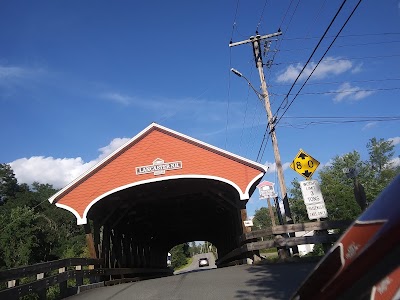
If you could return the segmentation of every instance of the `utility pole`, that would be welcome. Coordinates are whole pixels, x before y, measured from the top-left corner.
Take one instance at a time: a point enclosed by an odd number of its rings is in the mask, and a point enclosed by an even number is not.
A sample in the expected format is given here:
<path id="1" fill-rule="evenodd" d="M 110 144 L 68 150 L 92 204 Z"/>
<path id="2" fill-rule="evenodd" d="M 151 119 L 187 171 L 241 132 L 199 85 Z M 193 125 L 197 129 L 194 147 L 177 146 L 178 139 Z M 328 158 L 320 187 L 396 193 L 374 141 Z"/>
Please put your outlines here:
<path id="1" fill-rule="evenodd" d="M 281 159 L 274 125 L 275 121 L 272 113 L 263 68 L 263 63 L 261 49 L 260 45 L 260 41 L 281 35 L 283 33 L 280 31 L 262 36 L 257 34 L 256 36 L 252 36 L 247 40 L 242 41 L 228 44 L 232 47 L 249 43 L 252 43 L 254 56 L 256 67 L 258 70 L 261 83 L 262 95 L 263 98 L 268 120 L 269 134 L 271 135 L 271 139 L 273 147 L 274 154 L 280 188 L 282 195 L 285 212 L 286 223 L 292 224 L 294 223 L 292 218 L 287 196 L 287 190 L 285 182 Z M 297 246 L 292 247 L 293 254 L 298 254 L 298 250 Z"/>

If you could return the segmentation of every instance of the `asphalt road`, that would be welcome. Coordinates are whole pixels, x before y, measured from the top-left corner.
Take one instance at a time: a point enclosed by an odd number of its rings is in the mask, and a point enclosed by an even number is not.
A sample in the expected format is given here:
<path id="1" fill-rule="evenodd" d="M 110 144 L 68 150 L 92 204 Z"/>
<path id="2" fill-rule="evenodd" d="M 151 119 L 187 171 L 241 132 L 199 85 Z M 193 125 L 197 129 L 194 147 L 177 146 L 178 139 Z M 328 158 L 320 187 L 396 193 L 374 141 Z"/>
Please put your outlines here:
<path id="1" fill-rule="evenodd" d="M 216 264 L 215 263 L 215 256 L 211 253 L 206 253 L 202 254 L 198 254 L 193 256 L 193 258 L 192 262 L 189 266 L 185 268 L 174 272 L 174 274 L 181 274 L 197 270 L 202 270 L 213 269 L 217 268 Z M 208 258 L 209 262 L 209 266 L 201 267 L 199 267 L 199 263 L 198 263 L 200 258 Z"/>
<path id="2" fill-rule="evenodd" d="M 187 299 L 289 299 L 298 286 L 316 264 L 314 263 L 290 263 L 286 264 L 254 265 L 244 265 L 215 269 L 198 269 L 167 277 L 117 285 L 108 287 L 102 287 L 84 292 L 67 299 L 76 300 L 88 300 L 101 299 L 108 300 L 137 299 L 155 300 L 162 299 L 170 300 Z"/>

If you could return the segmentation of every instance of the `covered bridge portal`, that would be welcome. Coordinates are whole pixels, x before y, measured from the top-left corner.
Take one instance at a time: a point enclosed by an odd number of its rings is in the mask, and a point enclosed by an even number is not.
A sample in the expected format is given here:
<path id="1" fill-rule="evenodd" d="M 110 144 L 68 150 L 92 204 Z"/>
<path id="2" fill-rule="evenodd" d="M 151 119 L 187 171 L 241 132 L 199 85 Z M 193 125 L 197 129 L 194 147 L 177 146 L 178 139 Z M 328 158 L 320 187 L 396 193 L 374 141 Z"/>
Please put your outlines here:
<path id="1" fill-rule="evenodd" d="M 247 201 L 266 171 L 266 167 L 262 165 L 217 148 L 154 123 L 49 199 L 50 202 L 73 213 L 77 219 L 77 224 L 85 226 L 89 248 L 93 257 L 104 258 L 110 267 L 165 267 L 168 249 L 179 243 L 196 240 L 206 240 L 212 242 L 218 249 L 220 257 L 239 246 L 236 238 L 244 232 L 243 222 L 247 216 L 245 208 Z"/>

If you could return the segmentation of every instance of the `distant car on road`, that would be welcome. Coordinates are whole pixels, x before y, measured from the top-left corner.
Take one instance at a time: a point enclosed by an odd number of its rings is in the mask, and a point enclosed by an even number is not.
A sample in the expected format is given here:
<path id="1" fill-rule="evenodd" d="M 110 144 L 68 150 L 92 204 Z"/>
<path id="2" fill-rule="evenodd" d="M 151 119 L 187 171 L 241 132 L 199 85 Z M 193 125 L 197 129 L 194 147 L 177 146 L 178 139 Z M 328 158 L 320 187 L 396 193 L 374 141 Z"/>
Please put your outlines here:
<path id="1" fill-rule="evenodd" d="M 200 258 L 199 261 L 199 267 L 202 267 L 209 266 L 209 263 L 208 258 Z"/>

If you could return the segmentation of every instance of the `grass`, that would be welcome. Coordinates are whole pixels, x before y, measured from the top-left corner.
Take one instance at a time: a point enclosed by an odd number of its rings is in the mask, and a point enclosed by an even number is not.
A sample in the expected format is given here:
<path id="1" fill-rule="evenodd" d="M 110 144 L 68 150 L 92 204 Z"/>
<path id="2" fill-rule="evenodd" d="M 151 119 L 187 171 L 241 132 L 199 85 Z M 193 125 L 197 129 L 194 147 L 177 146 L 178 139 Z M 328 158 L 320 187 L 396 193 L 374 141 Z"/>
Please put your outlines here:
<path id="1" fill-rule="evenodd" d="M 181 266 L 174 269 L 174 271 L 177 271 L 183 269 L 187 267 L 192 263 L 193 259 L 191 256 L 189 259 L 188 257 L 186 264 Z"/>
<path id="2" fill-rule="evenodd" d="M 260 253 L 276 253 L 277 255 L 277 249 L 275 248 L 271 248 L 267 249 L 264 249 L 260 250 Z"/>

